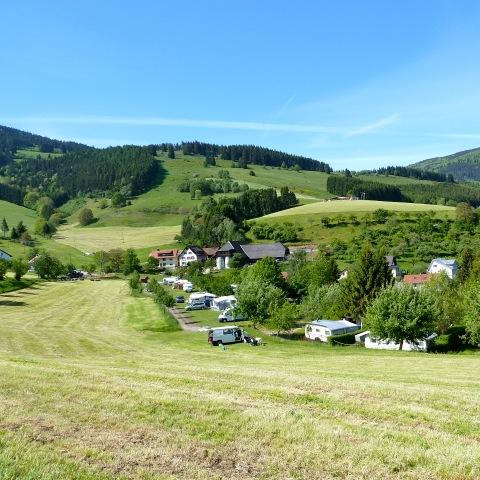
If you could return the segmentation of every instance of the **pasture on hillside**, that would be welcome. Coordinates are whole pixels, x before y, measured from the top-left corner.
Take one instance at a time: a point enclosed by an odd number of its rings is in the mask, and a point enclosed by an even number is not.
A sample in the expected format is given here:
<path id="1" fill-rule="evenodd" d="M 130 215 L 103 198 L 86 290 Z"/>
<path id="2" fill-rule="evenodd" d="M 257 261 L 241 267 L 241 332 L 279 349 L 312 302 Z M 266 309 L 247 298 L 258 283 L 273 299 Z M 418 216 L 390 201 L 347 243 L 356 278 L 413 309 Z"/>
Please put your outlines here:
<path id="1" fill-rule="evenodd" d="M 23 221 L 23 222 L 29 229 L 33 227 L 37 218 L 36 212 L 30 209 L 2 200 L 0 200 L 0 221 L 5 218 L 10 228 L 17 225 L 19 221 Z"/>
<path id="2" fill-rule="evenodd" d="M 419 204 L 400 202 L 393 202 L 366 200 L 329 200 L 331 201 L 316 202 L 273 213 L 261 218 L 265 219 L 289 216 L 309 215 L 320 214 L 318 215 L 371 213 L 379 209 L 383 209 L 395 212 L 407 212 L 411 213 L 426 212 L 445 212 L 454 215 L 455 211 L 454 207 L 438 205 Z"/>
<path id="3" fill-rule="evenodd" d="M 174 243 L 174 237 L 180 233 L 180 225 L 168 226 L 142 227 L 134 227 L 116 226 L 96 228 L 82 227 L 75 225 L 64 225 L 59 227 L 58 231 L 54 236 L 55 242 L 73 247 L 83 252 L 91 253 L 102 250 L 134 248 L 156 247 L 161 245 Z"/>
<path id="4" fill-rule="evenodd" d="M 266 347 L 230 346 L 225 350 L 208 346 L 205 333 L 171 332 L 173 327 L 150 298 L 129 297 L 126 281 L 115 280 L 96 282 L 41 283 L 32 288 L 0 296 L 0 478 L 87 479 L 139 478 L 146 479 L 308 479 L 312 478 L 391 479 L 474 479 L 480 477 L 480 384 L 478 355 L 434 355 L 400 352 L 370 352 L 357 347 L 335 348 L 305 342 L 268 338 Z"/>
<path id="5" fill-rule="evenodd" d="M 111 208 L 101 209 L 97 201 L 89 200 L 88 205 L 98 220 L 92 227 L 98 228 L 106 226 L 129 226 L 133 227 L 156 226 L 167 226 L 180 225 L 183 217 L 193 207 L 200 204 L 203 199 L 191 199 L 190 192 L 178 192 L 178 188 L 183 179 L 197 177 L 201 178 L 218 178 L 218 173 L 221 169 L 228 170 L 232 179 L 240 183 L 247 183 L 250 188 L 266 188 L 271 187 L 279 189 L 283 186 L 289 186 L 303 202 L 331 197 L 326 190 L 327 174 L 318 172 L 297 171 L 252 165 L 247 169 L 231 168 L 231 162 L 217 159 L 217 167 L 204 167 L 204 156 L 189 156 L 177 151 L 175 159 L 170 159 L 165 156 L 158 157 L 162 167 L 155 186 L 146 192 L 132 199 L 132 204 L 119 209 Z M 77 222 L 76 211 L 69 219 L 71 223 Z M 249 175 L 252 170 L 256 176 Z"/>

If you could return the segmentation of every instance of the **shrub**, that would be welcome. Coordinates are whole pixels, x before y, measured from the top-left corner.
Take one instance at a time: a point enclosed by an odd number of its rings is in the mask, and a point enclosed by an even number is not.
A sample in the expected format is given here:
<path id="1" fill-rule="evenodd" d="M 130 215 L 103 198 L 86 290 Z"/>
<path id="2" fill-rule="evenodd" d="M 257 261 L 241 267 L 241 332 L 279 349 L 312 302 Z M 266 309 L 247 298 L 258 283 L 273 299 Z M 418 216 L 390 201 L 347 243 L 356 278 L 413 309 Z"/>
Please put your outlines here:
<path id="1" fill-rule="evenodd" d="M 466 328 L 463 326 L 452 326 L 447 330 L 445 334 L 440 335 L 436 338 L 434 343 L 432 347 L 432 352 L 442 353 L 460 351 L 466 348 L 467 345 L 466 340 Z"/>
<path id="2" fill-rule="evenodd" d="M 93 220 L 94 218 L 92 210 L 89 208 L 83 208 L 79 213 L 78 217 L 80 225 L 85 226 L 89 225 Z"/>
<path id="3" fill-rule="evenodd" d="M 353 345 L 356 343 L 355 339 L 355 335 L 359 332 L 354 332 L 356 333 L 349 333 L 340 335 L 332 336 L 328 338 L 328 343 L 331 345 Z"/>

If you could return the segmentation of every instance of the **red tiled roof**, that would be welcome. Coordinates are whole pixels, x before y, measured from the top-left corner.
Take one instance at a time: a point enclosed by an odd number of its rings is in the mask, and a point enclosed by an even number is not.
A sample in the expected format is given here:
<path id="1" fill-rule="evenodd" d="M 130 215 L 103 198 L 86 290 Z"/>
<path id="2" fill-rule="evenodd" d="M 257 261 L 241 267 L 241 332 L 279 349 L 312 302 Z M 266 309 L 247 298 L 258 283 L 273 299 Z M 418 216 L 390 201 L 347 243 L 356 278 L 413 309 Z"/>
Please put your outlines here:
<path id="1" fill-rule="evenodd" d="M 179 254 L 179 250 L 175 249 L 170 249 L 168 250 L 158 250 L 152 251 L 149 255 L 149 256 L 154 258 L 158 260 L 158 259 L 173 258 L 177 258 Z"/>
<path id="2" fill-rule="evenodd" d="M 413 284 L 411 285 L 421 284 L 425 283 L 431 280 L 432 276 L 431 274 L 417 274 L 413 275 L 405 275 L 403 278 L 403 282 L 406 284 Z"/>

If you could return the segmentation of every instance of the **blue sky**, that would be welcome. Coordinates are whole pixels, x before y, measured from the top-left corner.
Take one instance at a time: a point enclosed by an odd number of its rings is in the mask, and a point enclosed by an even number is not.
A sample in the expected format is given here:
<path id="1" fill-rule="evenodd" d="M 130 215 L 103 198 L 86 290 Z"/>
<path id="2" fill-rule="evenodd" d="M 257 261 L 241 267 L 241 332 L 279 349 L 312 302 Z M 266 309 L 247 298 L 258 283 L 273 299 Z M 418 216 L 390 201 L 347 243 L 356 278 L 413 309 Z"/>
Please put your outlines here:
<path id="1" fill-rule="evenodd" d="M 27 1 L 1 2 L 2 46 L 0 50 L 0 123 L 59 138 L 76 140 L 99 146 L 130 143 L 145 144 L 195 139 L 223 144 L 238 143 L 256 144 L 305 155 L 329 162 L 335 168 L 372 168 L 389 164 L 406 164 L 429 157 L 480 146 L 480 1 L 357 1 L 209 0 L 183 1 L 61 0 Z"/>

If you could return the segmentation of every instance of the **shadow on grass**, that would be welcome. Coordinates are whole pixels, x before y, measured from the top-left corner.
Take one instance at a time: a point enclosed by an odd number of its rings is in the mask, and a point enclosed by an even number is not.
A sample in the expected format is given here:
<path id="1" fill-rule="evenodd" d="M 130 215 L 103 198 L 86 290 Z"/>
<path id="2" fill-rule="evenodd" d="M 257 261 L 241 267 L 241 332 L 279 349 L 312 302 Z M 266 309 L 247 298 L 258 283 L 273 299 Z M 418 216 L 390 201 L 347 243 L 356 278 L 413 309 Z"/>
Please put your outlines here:
<path id="1" fill-rule="evenodd" d="M 23 306 L 27 305 L 27 303 L 23 301 L 7 300 L 0 300 L 0 306 Z"/>

